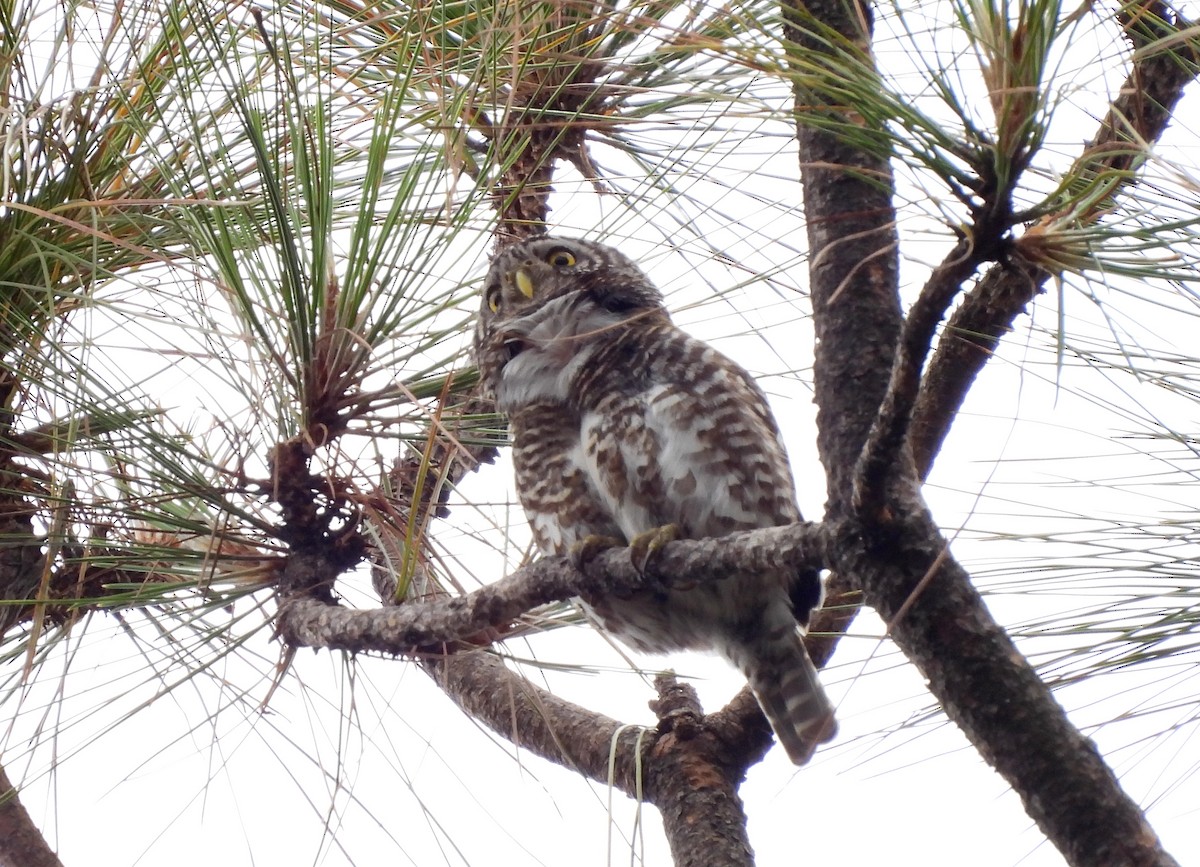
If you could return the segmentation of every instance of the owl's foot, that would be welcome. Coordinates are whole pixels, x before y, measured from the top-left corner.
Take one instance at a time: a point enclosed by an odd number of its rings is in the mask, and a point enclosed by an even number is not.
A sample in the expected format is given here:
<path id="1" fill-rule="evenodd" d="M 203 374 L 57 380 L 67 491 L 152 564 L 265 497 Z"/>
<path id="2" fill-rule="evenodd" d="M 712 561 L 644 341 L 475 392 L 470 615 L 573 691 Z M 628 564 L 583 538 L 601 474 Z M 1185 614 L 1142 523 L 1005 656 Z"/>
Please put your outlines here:
<path id="1" fill-rule="evenodd" d="M 682 537 L 682 532 L 676 524 L 667 524 L 639 534 L 632 539 L 629 544 L 632 562 L 635 569 L 644 577 L 654 577 L 648 574 L 662 549 L 665 545 Z"/>
<path id="2" fill-rule="evenodd" d="M 625 546 L 625 541 L 615 537 L 603 535 L 590 534 L 580 541 L 570 547 L 568 554 L 577 570 L 581 572 L 585 572 L 588 564 L 604 551 L 612 548 Z"/>

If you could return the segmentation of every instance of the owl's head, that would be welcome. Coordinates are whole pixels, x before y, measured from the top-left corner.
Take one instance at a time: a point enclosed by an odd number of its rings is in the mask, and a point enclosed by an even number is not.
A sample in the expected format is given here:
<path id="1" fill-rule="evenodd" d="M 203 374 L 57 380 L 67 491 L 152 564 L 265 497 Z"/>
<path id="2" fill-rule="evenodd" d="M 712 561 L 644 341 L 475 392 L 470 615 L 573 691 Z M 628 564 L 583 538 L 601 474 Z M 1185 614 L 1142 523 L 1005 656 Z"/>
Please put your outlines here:
<path id="1" fill-rule="evenodd" d="M 506 329 L 515 327 L 518 321 L 528 322 L 531 315 L 560 299 L 565 299 L 551 307 L 562 308 L 568 303 L 573 315 L 586 316 L 588 310 L 603 312 L 607 320 L 665 315 L 662 296 L 642 270 L 629 258 L 612 247 L 584 240 L 550 236 L 540 236 L 503 249 L 494 257 L 487 276 L 475 338 L 476 357 L 487 387 L 503 366 L 506 354 L 504 344 Z"/>

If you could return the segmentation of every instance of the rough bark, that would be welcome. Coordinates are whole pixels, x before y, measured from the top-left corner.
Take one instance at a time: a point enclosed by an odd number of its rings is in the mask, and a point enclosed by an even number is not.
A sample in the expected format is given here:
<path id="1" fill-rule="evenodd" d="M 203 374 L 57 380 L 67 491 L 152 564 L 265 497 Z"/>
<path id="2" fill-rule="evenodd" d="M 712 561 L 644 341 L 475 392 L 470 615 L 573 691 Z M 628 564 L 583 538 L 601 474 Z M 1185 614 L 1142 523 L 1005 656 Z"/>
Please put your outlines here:
<path id="1" fill-rule="evenodd" d="M 708 724 L 693 691 L 667 675 L 658 678 L 659 699 L 651 703 L 660 720 L 656 728 L 623 724 L 555 696 L 509 670 L 497 656 L 479 651 L 430 658 L 423 664 L 435 681 L 464 711 L 520 747 L 602 783 L 610 784 L 631 797 L 659 808 L 676 865 L 695 867 L 750 867 L 754 859 L 746 831 L 746 817 L 737 790 L 751 761 L 760 760 L 770 738 L 760 738 L 761 749 L 751 758 L 737 748 L 743 740 L 739 732 L 733 745 L 726 741 L 732 729 Z"/>
<path id="2" fill-rule="evenodd" d="M 666 544 L 656 555 L 654 577 L 636 570 L 627 549 L 604 550 L 588 563 L 585 572 L 578 572 L 568 557 L 544 557 L 494 583 L 459 597 L 444 597 L 368 610 L 354 610 L 328 604 L 326 599 L 303 592 L 282 598 L 277 625 L 278 632 L 289 645 L 319 647 L 355 652 L 412 653 L 470 639 L 491 629 L 508 630 L 521 616 L 537 606 L 586 594 L 625 593 L 651 586 L 719 580 L 739 569 L 788 572 L 822 567 L 827 560 L 826 537 L 820 525 L 800 524 L 737 533 L 720 539 L 683 540 Z M 325 559 L 313 556 L 314 564 L 302 565 L 311 555 L 292 553 L 286 573 L 317 577 L 296 583 L 301 588 L 328 585 L 333 568 Z"/>
<path id="3" fill-rule="evenodd" d="M 748 764 L 761 760 L 766 744 L 756 755 L 746 756 L 731 750 L 723 739 L 731 730 L 709 727 L 694 689 L 668 673 L 657 676 L 655 683 L 660 698 L 650 704 L 658 716 L 661 735 L 649 752 L 653 770 L 646 798 L 661 810 L 675 865 L 679 867 L 706 867 L 720 865 L 752 867 L 754 859 L 747 833 L 747 820 L 738 791 Z"/>
<path id="4" fill-rule="evenodd" d="M 1091 741 L 1077 730 L 1002 628 L 993 620 L 966 573 L 947 553 L 945 541 L 921 504 L 914 502 L 905 509 L 906 518 L 893 534 L 864 538 L 851 526 L 835 546 L 844 569 L 861 580 L 867 600 L 888 623 L 890 636 L 927 678 L 929 689 L 984 757 L 1018 793 L 1030 815 L 1072 866 L 1101 867 L 1177 864 L 1163 849 L 1137 804 L 1127 796 Z"/>
<path id="5" fill-rule="evenodd" d="M 62 863 L 50 847 L 22 804 L 17 791 L 8 777 L 4 768 L 0 766 L 0 867 L 62 867 Z"/>
<path id="6" fill-rule="evenodd" d="M 819 452 L 827 474 L 827 517 L 838 518 L 848 513 L 854 468 L 885 395 L 902 321 L 899 301 L 896 217 L 891 198 L 894 185 L 888 156 L 869 153 L 810 121 L 809 115 L 839 111 L 821 104 L 818 96 L 797 86 L 795 106 L 801 175 L 810 258 L 809 277 L 818 351 L 814 360 Z M 866 28 L 867 9 L 857 4 L 838 1 L 804 4 L 788 0 L 782 5 L 790 25 L 784 30 L 792 52 L 820 53 L 825 43 L 810 36 L 810 26 L 831 27 L 867 55 L 870 36 Z M 838 394 L 853 396 L 853 400 L 838 400 Z"/>
<path id="7" fill-rule="evenodd" d="M 814 368 L 820 451 L 829 481 L 828 519 L 838 523 L 832 566 L 843 581 L 862 588 L 864 599 L 888 621 L 893 639 L 929 680 L 930 689 L 983 755 L 1016 789 L 1031 816 L 1072 864 L 1106 867 L 1116 864 L 1175 864 L 1091 744 L 1069 723 L 1064 712 L 988 611 L 964 572 L 948 554 L 947 545 L 920 499 L 918 479 L 904 435 L 922 360 L 937 321 L 970 271 L 960 268 L 927 286 L 906 329 L 900 313 L 890 179 L 885 156 L 868 154 L 805 119 L 806 112 L 844 112 L 844 108 L 821 106 L 812 94 L 797 88 L 800 155 L 811 256 L 810 282 L 818 343 Z M 790 42 L 800 51 L 821 52 L 823 41 L 810 38 L 807 24 L 815 19 L 860 45 L 868 43 L 868 11 L 849 4 L 789 4 Z M 856 119 L 845 111 L 847 125 Z"/>

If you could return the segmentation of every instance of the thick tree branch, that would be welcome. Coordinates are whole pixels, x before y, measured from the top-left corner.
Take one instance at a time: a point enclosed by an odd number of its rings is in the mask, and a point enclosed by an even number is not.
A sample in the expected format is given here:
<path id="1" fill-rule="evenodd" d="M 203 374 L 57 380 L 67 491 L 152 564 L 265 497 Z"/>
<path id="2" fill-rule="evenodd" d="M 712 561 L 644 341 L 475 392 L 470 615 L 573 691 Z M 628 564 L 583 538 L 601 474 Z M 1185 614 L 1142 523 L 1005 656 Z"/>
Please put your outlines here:
<path id="1" fill-rule="evenodd" d="M 796 87 L 797 132 L 810 258 L 809 276 L 818 349 L 814 361 L 819 451 L 827 476 L 829 518 L 850 514 L 854 469 L 887 388 L 886 372 L 891 370 L 902 323 L 899 302 L 896 218 L 891 196 L 894 183 L 888 154 L 869 153 L 848 142 L 848 138 L 805 121 L 816 112 L 843 120 L 849 126 L 861 120 L 840 106 L 823 106 L 821 96 L 803 87 L 801 74 Z M 826 29 L 834 31 L 858 48 L 864 64 L 869 62 L 869 11 L 863 5 L 834 0 L 812 3 L 784 0 L 786 46 L 797 70 L 807 70 L 811 56 L 831 51 Z"/>
<path id="2" fill-rule="evenodd" d="M 62 863 L 54 853 L 20 801 L 17 790 L 8 777 L 3 767 L 0 767 L 0 865 L 12 865 L 16 867 L 62 867 Z"/>
<path id="3" fill-rule="evenodd" d="M 859 459 L 873 427 L 895 428 L 885 417 L 907 415 L 901 394 L 880 419 L 880 409 L 892 378 L 896 346 L 902 332 L 894 245 L 890 204 L 890 177 L 882 157 L 862 153 L 843 140 L 803 123 L 815 100 L 810 94 L 798 93 L 799 144 L 812 256 L 810 275 L 818 342 L 815 366 L 820 452 L 830 480 L 828 520 L 837 531 L 830 568 L 863 589 L 865 601 L 890 622 L 892 638 L 929 679 L 931 690 L 984 756 L 1017 790 L 1030 814 L 1073 865 L 1174 865 L 1090 742 L 1073 727 L 1045 685 L 992 618 L 964 572 L 947 553 L 946 544 L 920 499 L 919 483 L 904 442 L 890 434 L 879 439 L 894 449 L 890 464 L 876 481 L 859 478 L 874 462 Z M 838 3 L 794 4 L 785 3 L 793 23 L 818 18 L 820 33 L 832 27 L 851 43 L 866 41 L 867 9 Z M 947 280 L 945 288 L 910 325 L 909 337 L 928 333 L 959 283 Z M 876 508 L 854 509 L 855 486 L 879 487 L 879 479 L 885 479 Z M 820 52 L 829 40 L 807 39 L 801 25 L 790 39 L 804 51 Z M 854 115 L 837 106 L 823 109 L 855 123 Z M 861 249 L 861 239 L 875 237 L 875 249 Z M 906 373 L 907 395 L 919 364 Z M 929 342 L 915 352 L 922 359 Z M 841 234 L 853 239 L 843 248 Z"/>
<path id="4" fill-rule="evenodd" d="M 919 501 L 904 509 L 905 525 L 885 538 L 868 539 L 850 527 L 835 548 L 845 559 L 839 568 L 858 577 L 871 604 L 888 623 L 891 637 L 927 678 L 930 690 L 987 761 L 1013 786 L 1031 817 L 1071 864 L 1083 867 L 1175 867 L 1176 863 L 1164 850 L 1138 807 L 1124 792 L 1095 747 L 1073 724 L 1001 626 L 995 623 L 965 571 L 948 554 L 943 537 Z"/>
<path id="5" fill-rule="evenodd" d="M 623 594 L 651 586 L 678 586 L 723 578 L 738 571 L 789 572 L 807 568 L 822 568 L 825 561 L 825 533 L 821 525 L 804 523 L 782 527 L 748 531 L 717 539 L 683 540 L 666 544 L 656 556 L 654 576 L 641 575 L 633 566 L 627 548 L 601 552 L 581 574 L 567 557 L 545 557 L 490 585 L 463 596 L 411 602 L 372 610 L 353 610 L 331 605 L 304 592 L 286 596 L 280 604 L 277 631 L 289 645 L 343 650 L 406 654 L 467 640 L 493 627 L 505 628 L 536 607 L 580 595 Z M 329 569 L 328 563 L 320 562 L 308 567 L 289 564 L 287 571 L 306 575 Z M 292 553 L 290 562 L 307 555 Z M 327 579 L 304 584 L 332 583 Z"/>
<path id="6" fill-rule="evenodd" d="M 627 725 L 564 700 L 540 688 L 508 668 L 498 656 L 483 650 L 428 658 L 422 665 L 442 690 L 469 715 L 519 746 L 562 766 L 574 769 L 596 781 L 608 782 L 611 762 L 613 785 L 633 797 L 638 790 L 637 773 L 638 756 L 646 752 L 659 735 L 652 729 Z"/>
<path id="7" fill-rule="evenodd" d="M 746 816 L 737 790 L 748 766 L 761 760 L 770 741 L 758 740 L 762 748 L 751 754 L 739 749 L 746 743 L 740 732 L 709 726 L 710 717 L 705 717 L 693 686 L 678 681 L 668 672 L 654 679 L 659 698 L 650 704 L 658 716 L 661 737 L 649 752 L 653 772 L 646 787 L 647 797 L 662 813 L 675 864 L 691 867 L 752 867 L 754 860 L 746 830 Z M 728 745 L 722 737 L 732 735 L 737 739 Z"/>
<path id="8" fill-rule="evenodd" d="M 731 764 L 728 745 L 723 738 L 730 730 L 709 725 L 689 687 L 679 685 L 670 675 L 658 677 L 659 700 L 651 703 L 661 720 L 657 728 L 626 725 L 582 708 L 537 687 L 509 669 L 494 655 L 478 651 L 428 659 L 423 665 L 441 688 L 468 714 L 514 743 L 564 767 L 573 768 L 596 782 L 610 783 L 627 795 L 659 807 L 676 865 L 702 867 L 751 867 L 753 860 L 746 832 L 746 818 L 736 790 L 750 761 L 758 761 L 762 755 L 738 754 L 747 764 Z"/>

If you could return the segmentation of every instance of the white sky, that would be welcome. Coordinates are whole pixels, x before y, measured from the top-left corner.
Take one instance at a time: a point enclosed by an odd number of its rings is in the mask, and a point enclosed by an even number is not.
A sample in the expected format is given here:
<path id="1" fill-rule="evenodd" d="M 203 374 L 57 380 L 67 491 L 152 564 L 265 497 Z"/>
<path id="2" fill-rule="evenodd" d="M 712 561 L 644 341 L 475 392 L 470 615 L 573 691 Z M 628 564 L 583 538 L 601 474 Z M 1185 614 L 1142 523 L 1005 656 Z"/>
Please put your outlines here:
<path id="1" fill-rule="evenodd" d="M 248 662 L 233 655 L 126 719 L 127 714 L 183 674 L 166 667 L 162 636 L 147 634 L 137 648 L 112 616 L 100 616 L 75 633 L 20 702 L 22 713 L 0 739 L 10 775 L 31 780 L 22 797 L 70 865 L 481 864 L 668 864 L 657 816 L 638 818 L 631 802 L 493 738 L 465 717 L 410 663 L 301 653 L 265 716 L 257 711 L 279 649 L 260 634 L 247 644 Z M 979 382 L 929 484 L 928 497 L 945 528 L 963 528 L 953 550 L 976 574 L 998 619 L 1011 626 L 1100 603 L 1120 590 L 1088 582 L 1084 542 L 987 538 L 1072 532 L 1088 522 L 1194 522 L 1199 499 L 1193 478 L 1154 488 L 1135 481 L 1162 466 L 1130 435 L 1151 429 L 1137 417 L 1151 414 L 1172 430 L 1195 431 L 1196 402 L 1125 375 L 1056 362 L 1051 331 L 1058 327 L 1059 299 L 1042 297 Z M 775 749 L 742 787 L 759 866 L 816 863 L 1049 867 L 1063 863 L 1003 785 L 941 714 L 931 715 L 921 680 L 864 612 L 823 677 L 839 709 L 840 737 L 799 772 Z M 689 190 L 700 233 L 746 268 L 719 265 L 696 239 L 644 204 L 631 209 L 565 177 L 552 217 L 565 234 L 611 233 L 662 285 L 679 322 L 761 375 L 786 436 L 806 516 L 819 517 L 825 494 L 813 445 L 815 420 L 806 373 L 812 362 L 794 155 L 785 134 L 753 138 L 757 153 L 713 151 L 713 164 L 731 169 L 739 183 L 727 186 L 717 170 Z M 1088 727 L 1139 708 L 1164 707 L 1155 717 L 1088 729 L 1180 864 L 1200 863 L 1195 694 L 1193 653 L 1180 664 L 1108 676 L 1061 693 L 1078 724 Z M 508 649 L 541 661 L 527 672 L 568 698 L 631 723 L 654 724 L 646 703 L 654 693 L 601 639 L 581 627 L 542 634 Z M 526 545 L 506 460 L 468 478 L 437 540 L 460 558 L 461 577 L 498 578 Z M 1107 334 L 1116 310 L 1123 341 L 1163 353 L 1194 354 L 1194 319 L 1125 297 L 1117 286 L 1097 288 L 1103 307 L 1066 288 L 1062 312 L 1071 339 Z M 1095 79 L 1122 75 L 1073 58 L 1062 61 L 1060 92 L 1077 107 L 1063 113 L 1050 139 L 1072 154 L 1108 93 Z M 939 203 L 903 172 L 910 200 L 904 212 L 906 298 L 948 247 L 944 234 L 929 234 Z M 738 677 L 714 659 L 683 656 L 646 662 L 694 676 L 707 709 L 715 709 L 741 686 Z M 1197 177 L 1195 93 L 1159 152 Z M 1076 565 L 1085 578 L 1070 584 L 1040 573 L 1015 584 L 1005 568 L 1031 561 Z M 506 553 L 469 538 L 509 521 L 517 527 Z M 172 391 L 179 412 L 204 414 L 222 406 L 220 386 L 204 384 L 203 412 Z M 1028 653 L 1049 653 L 1084 641 L 1070 634 L 1022 642 Z M 1105 58 L 1117 48 L 1085 37 L 1073 48 Z M 1194 533 L 1180 540 L 1179 558 L 1200 558 Z M 1125 486 L 1089 486 L 1076 481 L 1112 477 L 1135 479 Z M 747 276 L 776 268 L 775 282 L 744 285 Z M 460 504 L 478 500 L 500 504 L 488 515 Z M 737 172 L 747 157 L 764 167 L 752 177 Z M 1136 400 L 1147 409 L 1129 418 L 1119 410 Z M 1161 736 L 1168 713 L 1178 731 Z M 55 679 L 70 657 L 71 678 Z"/>

